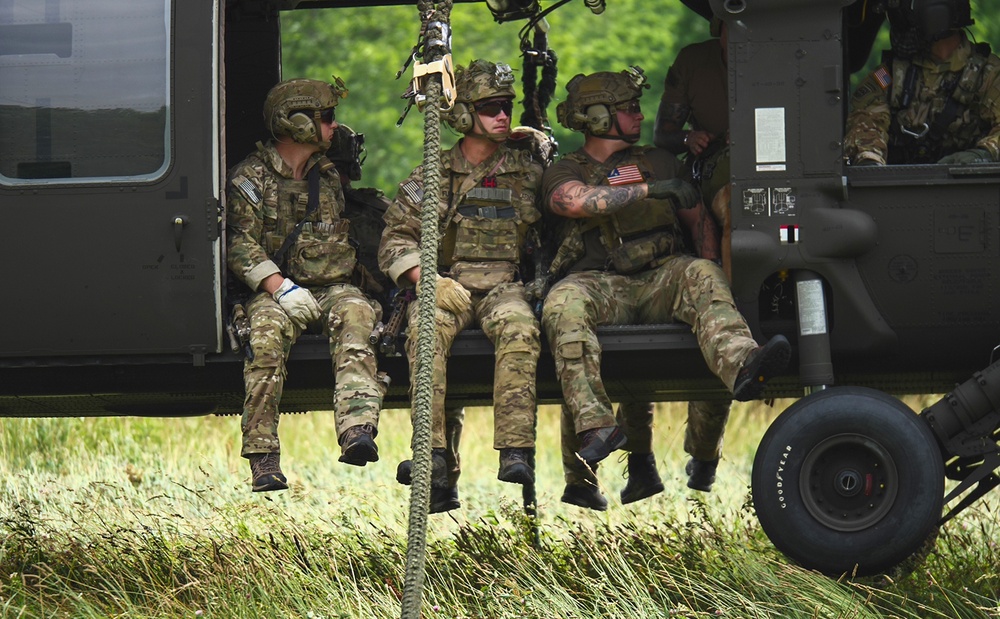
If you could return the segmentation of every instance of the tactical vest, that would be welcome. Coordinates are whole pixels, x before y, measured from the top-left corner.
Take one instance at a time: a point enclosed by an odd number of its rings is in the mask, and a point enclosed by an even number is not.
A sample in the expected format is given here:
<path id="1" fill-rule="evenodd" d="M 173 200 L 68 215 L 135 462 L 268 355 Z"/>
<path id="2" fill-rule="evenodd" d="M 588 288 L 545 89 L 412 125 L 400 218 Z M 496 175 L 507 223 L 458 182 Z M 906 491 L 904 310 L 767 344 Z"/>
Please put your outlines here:
<path id="1" fill-rule="evenodd" d="M 528 225 L 535 222 L 522 220 L 522 213 L 535 211 L 534 205 L 524 203 L 526 193 L 519 190 L 516 179 L 521 175 L 505 173 L 486 176 L 495 178 L 495 187 L 474 186 L 463 194 L 460 189 L 464 176 L 454 175 L 450 182 L 449 211 L 445 218 L 439 263 L 450 275 L 470 291 L 484 293 L 503 283 L 513 282 L 518 278 L 520 262 Z M 519 157 L 517 153 L 509 152 L 506 157 Z M 502 158 L 497 168 L 505 162 Z"/>
<path id="2" fill-rule="evenodd" d="M 990 124 L 974 113 L 966 113 L 979 95 L 983 80 L 984 69 L 990 54 L 989 46 L 984 44 L 972 45 L 973 52 L 962 71 L 946 74 L 929 100 L 922 90 L 924 70 L 908 60 L 893 57 L 888 53 L 884 54 L 883 62 L 892 69 L 889 100 L 892 113 L 889 133 L 888 164 L 908 163 L 912 164 L 936 162 L 945 154 L 975 147 L 976 141 L 991 130 Z M 953 126 L 963 115 L 965 121 Z"/>
<path id="3" fill-rule="evenodd" d="M 318 208 L 307 216 L 309 196 L 308 180 L 295 180 L 276 174 L 269 175 L 271 182 L 265 182 L 263 188 L 264 218 L 262 234 L 264 248 L 270 258 L 274 259 L 285 240 L 301 220 L 307 219 L 294 243 L 287 251 L 283 264 L 278 265 L 284 275 L 303 286 L 320 286 L 349 282 L 356 263 L 355 250 L 348 238 L 350 220 L 339 218 L 344 208 L 338 173 L 324 158 L 314 165 L 321 165 Z M 258 146 L 258 154 L 264 162 L 268 160 L 262 150 L 264 146 Z"/>
<path id="4" fill-rule="evenodd" d="M 585 235 L 597 229 L 601 244 L 607 253 L 603 268 L 622 274 L 629 274 L 660 265 L 671 255 L 685 251 L 683 236 L 677 221 L 671 200 L 646 198 L 625 207 L 611 215 L 574 219 L 565 223 L 563 239 L 551 266 L 551 272 L 558 277 L 586 256 Z M 656 180 L 653 170 L 642 151 L 623 157 L 614 156 L 602 164 L 596 165 L 582 152 L 578 151 L 564 156 L 569 160 L 580 164 L 586 172 L 584 183 L 590 186 L 611 186 L 608 175 L 616 169 L 635 164 L 645 182 Z"/>

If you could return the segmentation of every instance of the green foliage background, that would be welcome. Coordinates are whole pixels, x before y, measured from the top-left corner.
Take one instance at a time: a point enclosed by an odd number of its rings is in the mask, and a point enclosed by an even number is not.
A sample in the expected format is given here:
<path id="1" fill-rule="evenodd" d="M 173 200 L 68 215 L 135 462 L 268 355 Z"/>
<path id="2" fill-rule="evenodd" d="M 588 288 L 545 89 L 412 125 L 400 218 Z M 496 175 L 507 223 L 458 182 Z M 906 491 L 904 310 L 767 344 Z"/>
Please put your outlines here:
<path id="1" fill-rule="evenodd" d="M 396 185 L 422 160 L 423 118 L 414 108 L 400 129 L 394 126 L 405 105 L 400 96 L 406 89 L 412 68 L 397 80 L 395 76 L 417 41 L 419 16 L 416 6 L 391 6 L 387 7 L 289 11 L 282 13 L 283 76 L 328 79 L 332 73 L 344 78 L 351 92 L 338 110 L 338 120 L 365 134 L 368 153 L 362 184 L 379 187 L 392 196 Z M 558 55 L 558 83 L 554 100 L 547 111 L 562 153 L 570 152 L 582 144 L 582 137 L 560 127 L 555 119 L 555 107 L 565 92 L 565 84 L 574 74 L 605 70 L 621 70 L 634 63 L 645 69 L 651 88 L 645 94 L 645 135 L 652 137 L 652 124 L 666 71 L 681 47 L 708 37 L 708 22 L 677 3 L 661 3 L 655 8 L 638 0 L 610 0 L 604 14 L 594 15 L 581 1 L 571 2 L 548 15 L 549 47 Z M 496 24 L 483 3 L 460 3 L 452 11 L 453 59 L 462 66 L 479 57 L 512 64 L 519 81 L 523 75 L 518 36 L 524 22 Z M 443 146 L 450 147 L 459 137 L 446 126 L 442 134 Z"/>
<path id="2" fill-rule="evenodd" d="M 333 73 L 345 79 L 352 92 L 338 110 L 338 119 L 366 135 L 368 155 L 362 185 L 379 187 L 392 197 L 396 186 L 422 159 L 423 117 L 414 109 L 401 128 L 395 126 L 405 105 L 401 97 L 413 72 L 409 68 L 398 81 L 395 76 L 417 41 L 420 16 L 415 4 L 403 6 L 285 11 L 281 14 L 283 43 L 283 76 L 328 79 Z M 708 22 L 676 1 L 608 0 L 605 12 L 596 16 L 580 1 L 570 2 L 549 14 L 549 46 L 558 56 L 558 82 L 555 97 L 547 112 L 562 153 L 570 152 L 582 144 L 582 137 L 557 125 L 554 108 L 565 92 L 565 85 L 574 74 L 605 70 L 620 70 L 635 63 L 645 69 L 652 89 L 646 91 L 644 135 L 650 141 L 653 120 L 667 70 L 681 47 L 708 38 Z M 510 63 L 522 76 L 518 33 L 525 22 L 495 24 L 484 3 L 457 3 L 452 12 L 453 58 L 460 65 L 480 57 Z M 977 40 L 997 42 L 1000 31 L 1000 0 L 971 0 L 976 23 L 971 30 Z M 884 26 L 866 69 L 854 74 L 855 82 L 878 64 L 879 50 L 888 46 L 888 34 Z M 446 126 L 442 145 L 449 147 L 458 139 Z M 554 3 L 542 2 L 543 9 Z"/>

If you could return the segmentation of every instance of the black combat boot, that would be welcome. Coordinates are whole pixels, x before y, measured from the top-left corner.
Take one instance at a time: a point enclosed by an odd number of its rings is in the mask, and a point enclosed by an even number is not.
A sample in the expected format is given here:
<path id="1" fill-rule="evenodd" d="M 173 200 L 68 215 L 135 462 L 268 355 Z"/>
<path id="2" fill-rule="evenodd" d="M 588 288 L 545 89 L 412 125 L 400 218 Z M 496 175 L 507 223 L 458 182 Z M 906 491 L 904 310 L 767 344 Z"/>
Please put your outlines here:
<path id="1" fill-rule="evenodd" d="M 374 441 L 377 431 L 373 424 L 364 424 L 348 428 L 340 438 L 340 444 L 343 452 L 338 461 L 357 466 L 364 466 L 369 462 L 375 462 L 379 460 L 377 447 Z"/>
<path id="2" fill-rule="evenodd" d="M 432 474 L 429 513 L 438 513 L 460 508 L 460 503 L 458 498 L 457 483 L 452 483 L 449 478 L 445 456 L 446 449 L 432 449 Z M 399 463 L 396 473 L 396 481 L 403 485 L 412 485 L 412 460 L 406 460 Z"/>
<path id="3" fill-rule="evenodd" d="M 396 481 L 403 485 L 411 485 L 412 481 L 412 460 L 404 460 L 398 464 L 396 472 Z"/>
<path id="4" fill-rule="evenodd" d="M 576 482 L 566 484 L 561 500 L 565 503 L 597 511 L 606 511 L 608 507 L 608 502 L 598 487 L 596 472 L 599 465 L 595 463 L 588 472 L 578 471 L 578 475 L 583 474 L 583 478 Z"/>
<path id="5" fill-rule="evenodd" d="M 440 513 L 459 508 L 460 504 L 458 497 L 457 485 L 450 482 L 446 456 L 446 449 L 432 449 L 432 464 L 430 498 L 429 513 Z"/>
<path id="6" fill-rule="evenodd" d="M 664 491 L 664 486 L 658 473 L 654 455 L 650 453 L 630 453 L 628 457 L 627 470 L 628 478 L 627 483 L 620 494 L 622 504 L 626 504 L 641 500 Z"/>
<path id="7" fill-rule="evenodd" d="M 783 335 L 775 335 L 763 346 L 757 348 L 750 352 L 736 378 L 733 392 L 735 401 L 749 401 L 758 399 L 763 392 L 767 381 L 783 372 L 787 367 L 791 354 L 790 344 Z"/>
<path id="8" fill-rule="evenodd" d="M 687 484 L 689 488 L 705 492 L 710 492 L 714 483 L 719 459 L 707 461 L 691 458 L 685 467 L 685 471 L 689 476 Z"/>
<path id="9" fill-rule="evenodd" d="M 597 485 L 591 483 L 584 482 L 580 483 L 572 483 L 566 484 L 561 500 L 562 502 L 597 511 L 606 511 L 608 507 L 607 499 L 603 495 Z"/>
<path id="10" fill-rule="evenodd" d="M 258 492 L 274 491 L 288 489 L 287 480 L 280 468 L 280 452 L 261 454 L 250 454 L 249 460 L 252 476 L 252 492 Z"/>
<path id="11" fill-rule="evenodd" d="M 524 485 L 534 482 L 534 473 L 531 464 L 534 458 L 534 448 L 500 448 L 498 479 L 505 482 Z"/>
<path id="12" fill-rule="evenodd" d="M 618 426 L 609 426 L 611 427 L 598 428 L 587 430 L 578 434 L 580 441 L 579 457 L 583 460 L 593 469 L 596 464 L 603 460 L 612 452 L 623 447 L 627 443 L 627 438 L 623 430 Z"/>

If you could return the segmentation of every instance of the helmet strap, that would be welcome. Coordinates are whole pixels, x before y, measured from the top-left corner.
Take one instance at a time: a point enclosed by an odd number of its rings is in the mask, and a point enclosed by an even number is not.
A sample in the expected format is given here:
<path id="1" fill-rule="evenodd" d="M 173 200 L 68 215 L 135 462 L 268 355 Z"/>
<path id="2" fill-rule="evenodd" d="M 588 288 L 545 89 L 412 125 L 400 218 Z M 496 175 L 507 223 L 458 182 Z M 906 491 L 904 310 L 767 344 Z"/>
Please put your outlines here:
<path id="1" fill-rule="evenodd" d="M 473 117 L 475 126 L 478 126 L 481 131 L 481 137 L 484 137 L 494 142 L 501 143 L 506 141 L 511 134 L 509 126 L 507 131 L 501 132 L 487 132 L 480 119 L 478 114 L 473 111 L 471 113 Z M 470 130 L 469 134 L 473 133 Z"/>

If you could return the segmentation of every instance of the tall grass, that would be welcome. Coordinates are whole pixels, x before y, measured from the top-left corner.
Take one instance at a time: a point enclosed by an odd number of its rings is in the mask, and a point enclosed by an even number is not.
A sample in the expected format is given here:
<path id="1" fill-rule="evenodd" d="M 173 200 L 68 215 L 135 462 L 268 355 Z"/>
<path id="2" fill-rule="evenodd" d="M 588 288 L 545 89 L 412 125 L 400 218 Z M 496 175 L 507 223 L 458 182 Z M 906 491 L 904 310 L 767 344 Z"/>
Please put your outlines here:
<path id="1" fill-rule="evenodd" d="M 386 411 L 379 429 L 380 462 L 361 468 L 342 465 L 330 413 L 285 416 L 281 421 L 282 463 L 292 487 L 283 493 L 251 494 L 247 464 L 240 456 L 237 418 L 149 419 L 120 418 L 0 420 L 0 617 L 214 617 L 378 618 L 399 616 L 405 551 L 408 493 L 393 480 L 395 463 L 407 457 L 410 429 L 407 411 Z M 833 580 L 790 564 L 761 533 L 749 505 L 748 488 L 753 451 L 769 421 L 787 402 L 773 408 L 738 404 L 733 414 L 719 480 L 712 494 L 689 492 L 683 482 L 684 405 L 660 405 L 657 412 L 656 451 L 667 492 L 627 507 L 617 501 L 624 465 L 610 460 L 600 471 L 602 485 L 612 504 L 607 513 L 592 512 L 559 503 L 562 485 L 558 446 L 558 409 L 548 406 L 540 412 L 538 468 L 539 516 L 531 520 L 521 511 L 519 487 L 497 481 L 490 409 L 469 409 L 464 440 L 461 510 L 431 517 L 424 617 L 922 617 L 1000 617 L 997 500 L 991 496 L 948 525 L 925 561 L 909 574 L 865 580 Z"/>

